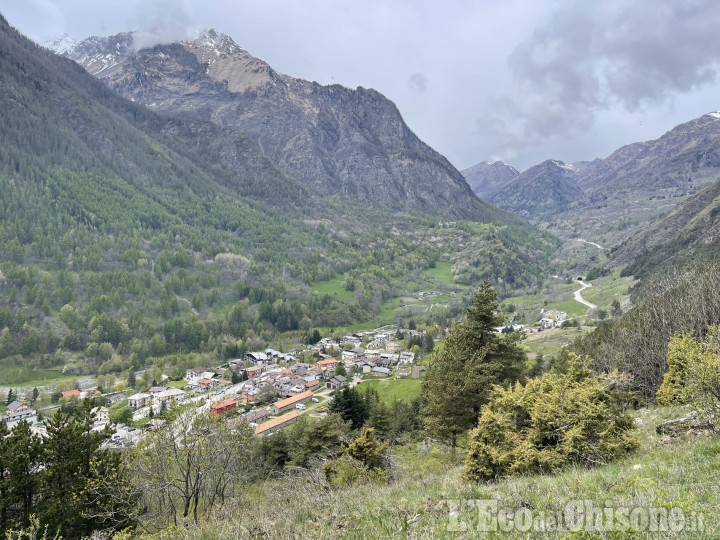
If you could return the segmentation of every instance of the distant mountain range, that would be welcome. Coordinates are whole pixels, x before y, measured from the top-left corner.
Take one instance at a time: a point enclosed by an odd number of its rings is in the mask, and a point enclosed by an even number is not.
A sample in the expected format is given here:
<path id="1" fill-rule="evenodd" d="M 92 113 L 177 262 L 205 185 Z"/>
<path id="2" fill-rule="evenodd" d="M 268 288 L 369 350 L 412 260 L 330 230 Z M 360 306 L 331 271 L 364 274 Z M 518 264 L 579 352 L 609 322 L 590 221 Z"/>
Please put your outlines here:
<path id="1" fill-rule="evenodd" d="M 208 30 L 195 40 L 136 50 L 132 32 L 108 37 L 93 37 L 71 46 L 62 40 L 58 48 L 121 95 L 160 113 L 180 118 L 209 121 L 250 139 L 283 174 L 296 180 L 310 193 L 322 197 L 339 195 L 361 205 L 378 204 L 398 210 L 420 211 L 449 217 L 491 221 L 516 219 L 476 198 L 462 176 L 445 158 L 420 141 L 404 122 L 395 105 L 378 92 L 360 87 L 354 90 L 339 85 L 325 86 L 279 73 L 263 61 L 252 56 L 228 36 L 213 30 Z"/>
<path id="2" fill-rule="evenodd" d="M 503 163 L 500 169 L 506 172 L 504 183 L 499 182 L 491 169 L 481 164 L 463 171 L 477 193 L 485 194 L 491 202 L 538 223 L 559 234 L 574 234 L 603 241 L 611 245 L 620 243 L 642 228 L 673 209 L 688 196 L 698 192 L 720 178 L 720 113 L 712 112 L 673 128 L 657 140 L 636 143 L 622 147 L 606 158 L 569 165 L 552 159 L 513 176 L 511 167 Z"/>
<path id="3" fill-rule="evenodd" d="M 462 171 L 463 176 L 465 177 L 472 190 L 479 196 L 487 200 L 489 200 L 499 191 L 505 187 L 508 183 L 519 175 L 520 171 L 502 161 L 484 161 Z"/>

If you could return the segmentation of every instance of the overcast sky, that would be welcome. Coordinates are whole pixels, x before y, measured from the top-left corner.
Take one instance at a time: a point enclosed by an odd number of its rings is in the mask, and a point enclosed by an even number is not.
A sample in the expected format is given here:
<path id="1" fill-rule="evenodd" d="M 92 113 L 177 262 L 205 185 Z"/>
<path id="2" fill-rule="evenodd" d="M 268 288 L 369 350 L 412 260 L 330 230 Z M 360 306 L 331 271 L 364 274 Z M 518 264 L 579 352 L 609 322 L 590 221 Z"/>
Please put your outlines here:
<path id="1" fill-rule="evenodd" d="M 673 126 L 720 108 L 720 3 L 716 0 L 443 0 L 19 0 L 0 0 L 0 12 L 19 30 L 41 44 L 66 32 L 76 41 L 92 35 L 109 35 L 128 30 L 150 31 L 166 42 L 190 37 L 201 28 L 213 27 L 230 35 L 238 44 L 283 73 L 325 84 L 336 83 L 351 87 L 363 86 L 376 89 L 395 102 L 409 125 L 420 137 L 462 169 L 487 159 L 502 159 L 522 169 L 551 157 L 568 162 L 605 156 L 626 143 L 657 138 Z"/>

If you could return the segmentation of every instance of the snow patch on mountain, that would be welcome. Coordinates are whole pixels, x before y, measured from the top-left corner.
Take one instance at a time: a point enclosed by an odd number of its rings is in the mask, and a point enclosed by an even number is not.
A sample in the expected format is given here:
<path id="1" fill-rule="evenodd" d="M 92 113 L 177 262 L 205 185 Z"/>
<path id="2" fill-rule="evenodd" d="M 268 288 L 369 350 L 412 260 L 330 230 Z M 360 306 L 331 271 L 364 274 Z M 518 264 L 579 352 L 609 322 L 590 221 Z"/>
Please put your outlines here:
<path id="1" fill-rule="evenodd" d="M 51 50 L 57 54 L 61 55 L 73 49 L 77 42 L 66 33 L 56 38 L 45 42 L 41 45 Z"/>

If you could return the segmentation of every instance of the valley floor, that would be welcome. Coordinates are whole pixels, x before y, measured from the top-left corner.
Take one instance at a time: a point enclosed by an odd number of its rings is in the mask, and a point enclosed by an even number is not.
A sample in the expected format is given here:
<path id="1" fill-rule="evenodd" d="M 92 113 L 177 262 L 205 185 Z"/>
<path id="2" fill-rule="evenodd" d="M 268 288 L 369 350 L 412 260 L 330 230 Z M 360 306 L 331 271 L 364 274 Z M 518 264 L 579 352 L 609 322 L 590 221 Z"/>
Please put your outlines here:
<path id="1" fill-rule="evenodd" d="M 189 539 L 226 538 L 258 538 L 275 539 L 298 538 L 568 538 L 580 539 L 629 538 L 717 538 L 720 533 L 720 437 L 706 434 L 685 435 L 674 439 L 655 434 L 655 426 L 666 419 L 683 416 L 687 412 L 680 409 L 639 410 L 635 416 L 643 445 L 638 452 L 616 463 L 591 469 L 575 467 L 554 475 L 538 475 L 506 479 L 495 484 L 469 484 L 461 479 L 461 453 L 454 457 L 441 447 L 417 443 L 394 448 L 398 479 L 388 485 L 368 484 L 342 490 L 330 489 L 312 481 L 311 475 L 291 476 L 253 486 L 230 502 L 211 519 L 198 526 L 164 532 L 159 538 Z"/>

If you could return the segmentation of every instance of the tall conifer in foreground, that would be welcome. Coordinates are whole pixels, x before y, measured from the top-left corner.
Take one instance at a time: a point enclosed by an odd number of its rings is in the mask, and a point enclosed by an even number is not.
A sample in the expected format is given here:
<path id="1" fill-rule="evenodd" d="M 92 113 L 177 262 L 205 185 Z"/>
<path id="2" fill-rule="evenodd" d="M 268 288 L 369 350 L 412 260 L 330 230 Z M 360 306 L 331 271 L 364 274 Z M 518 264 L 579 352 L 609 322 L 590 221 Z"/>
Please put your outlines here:
<path id="1" fill-rule="evenodd" d="M 424 426 L 430 436 L 447 442 L 454 448 L 460 435 L 475 427 L 483 404 L 487 402 L 493 385 L 507 385 L 521 378 L 526 354 L 517 345 L 522 337 L 521 333 L 498 334 L 495 329 L 502 326 L 504 321 L 498 310 L 498 299 L 489 282 L 485 280 L 477 293 L 462 322 L 453 326 L 442 350 L 434 356 L 423 384 L 423 392 L 426 403 L 424 411 Z"/>

